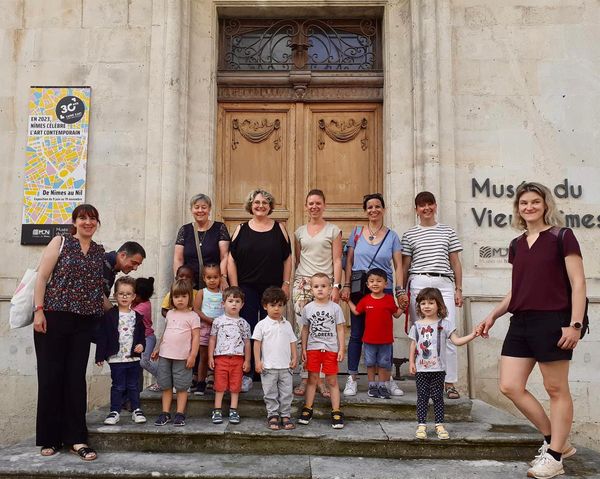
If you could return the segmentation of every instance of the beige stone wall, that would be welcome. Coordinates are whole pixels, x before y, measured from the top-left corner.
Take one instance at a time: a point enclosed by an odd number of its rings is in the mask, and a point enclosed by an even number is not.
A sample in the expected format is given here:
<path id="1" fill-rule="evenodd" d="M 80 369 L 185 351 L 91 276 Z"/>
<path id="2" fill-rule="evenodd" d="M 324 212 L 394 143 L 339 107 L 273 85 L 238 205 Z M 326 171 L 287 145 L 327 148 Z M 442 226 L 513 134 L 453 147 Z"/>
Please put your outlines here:
<path id="1" fill-rule="evenodd" d="M 513 185 L 524 179 L 536 179 L 554 186 L 566 177 L 572 185 L 582 185 L 583 195 L 559 202 L 565 212 L 600 215 L 599 166 L 594 157 L 600 141 L 597 135 L 600 61 L 596 51 L 600 29 L 600 4 L 591 0 L 539 0 L 498 2 L 490 0 L 343 0 L 300 2 L 290 0 L 286 4 L 302 9 L 327 7 L 328 14 L 349 6 L 383 6 L 385 83 L 384 104 L 384 188 L 388 203 L 388 223 L 401 233 L 413 224 L 412 199 L 416 190 L 429 189 L 439 196 L 440 220 L 456 226 L 463 243 L 464 291 L 475 299 L 466 320 L 478 321 L 493 305 L 484 298 L 503 294 L 509 288 L 509 272 L 505 267 L 485 268 L 476 255 L 481 245 L 505 246 L 515 233 L 509 228 L 477 226 L 472 210 L 491 209 L 494 214 L 510 212 L 510 199 L 472 195 L 472 181 L 488 178 L 496 185 Z M 9 420 L 0 420 L 0 444 L 13 442 L 33 434 L 36 379 L 31 330 L 9 331 L 6 322 L 9 298 L 26 265 L 35 265 L 41 249 L 19 245 L 23 165 L 25 160 L 27 105 L 30 85 L 92 85 L 87 199 L 99 207 L 103 223 L 97 238 L 111 250 L 127 239 L 140 239 L 150 255 L 138 273 L 157 277 L 157 297 L 165 293 L 171 273 L 172 244 L 177 227 L 187 218 L 187 198 L 198 191 L 214 194 L 217 26 L 218 8 L 260 7 L 274 15 L 286 2 L 263 0 L 0 0 L 0 72 L 0 146 L 5 158 L 0 165 L 0 249 L 4 254 L 0 276 L 0 377 L 11 393 L 0 396 L 0 406 Z M 576 406 L 575 441 L 600 449 L 599 434 L 597 361 L 592 353 L 600 338 L 595 328 L 576 354 L 571 377 Z M 499 323 L 490 342 L 477 341 L 469 351 L 473 369 L 467 371 L 467 348 L 461 348 L 460 390 L 467 393 L 469 376 L 473 395 L 510 409 L 510 405 L 497 394 L 497 365 L 504 324 Z M 591 296 L 599 297 L 600 260 L 594 253 L 600 229 L 577 228 L 576 232 L 581 241 Z M 107 402 L 109 377 L 89 362 L 90 407 Z M 537 395 L 545 397 L 538 375 L 531 382 Z M 405 341 L 398 341 L 398 354 L 407 349 Z"/>
<path id="2" fill-rule="evenodd" d="M 509 268 L 483 268 L 478 264 L 478 248 L 483 245 L 499 246 L 507 244 L 517 233 L 509 227 L 477 226 L 471 208 L 492 210 L 494 214 L 512 212 L 511 198 L 472 194 L 472 179 L 477 178 L 480 183 L 487 177 L 496 185 L 515 185 L 524 180 L 536 180 L 553 187 L 567 179 L 570 185 L 583 187 L 581 198 L 557 199 L 560 208 L 567 213 L 592 214 L 597 225 L 600 212 L 600 195 L 597 185 L 600 178 L 600 164 L 596 158 L 600 142 L 597 132 L 600 91 L 597 86 L 600 62 L 594 46 L 600 41 L 600 4 L 592 1 L 490 1 L 452 0 L 450 9 L 452 57 L 452 89 L 455 156 L 457 226 L 464 243 L 463 263 L 466 271 L 465 292 L 471 295 L 498 295 L 508 290 L 510 283 Z M 574 441 L 598 449 L 600 426 L 597 371 L 600 363 L 593 351 L 599 347 L 600 333 L 592 325 L 592 332 L 578 347 L 571 365 L 570 382 L 575 404 Z M 498 359 L 508 320 L 508 315 L 497 322 L 490 340 L 475 342 L 472 348 L 474 359 L 474 390 L 477 397 L 516 412 L 511 403 L 497 393 Z M 600 238 L 600 230 L 595 226 L 574 228 L 583 252 L 589 297 L 600 297 L 600 260 L 595 252 Z M 548 400 L 537 368 L 530 382 L 531 390 L 548 406 Z M 477 322 L 491 310 L 493 303 L 474 302 L 471 315 Z M 600 308 L 594 303 L 591 316 Z"/>

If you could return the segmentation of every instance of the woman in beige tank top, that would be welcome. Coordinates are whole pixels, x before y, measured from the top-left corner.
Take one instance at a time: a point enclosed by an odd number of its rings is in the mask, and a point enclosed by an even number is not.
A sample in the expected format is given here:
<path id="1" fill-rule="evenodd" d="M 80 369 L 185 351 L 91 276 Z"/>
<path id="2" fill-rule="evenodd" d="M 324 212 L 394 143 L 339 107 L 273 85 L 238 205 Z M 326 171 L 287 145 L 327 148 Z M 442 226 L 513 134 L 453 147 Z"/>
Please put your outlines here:
<path id="1" fill-rule="evenodd" d="M 299 323 L 304 306 L 313 299 L 310 287 L 310 277 L 316 273 L 326 273 L 333 281 L 332 300 L 337 303 L 340 298 L 342 267 L 342 239 L 341 230 L 335 225 L 326 221 L 323 217 L 325 209 L 325 196 L 322 190 L 314 189 L 307 194 L 305 206 L 309 218 L 308 223 L 299 227 L 294 234 L 295 272 L 292 297 L 296 319 L 296 327 L 299 335 Z M 307 373 L 302 369 L 302 383 L 293 391 L 297 395 L 304 395 L 307 377 Z M 322 380 L 319 384 L 319 390 L 324 397 L 329 397 L 329 392 Z"/>

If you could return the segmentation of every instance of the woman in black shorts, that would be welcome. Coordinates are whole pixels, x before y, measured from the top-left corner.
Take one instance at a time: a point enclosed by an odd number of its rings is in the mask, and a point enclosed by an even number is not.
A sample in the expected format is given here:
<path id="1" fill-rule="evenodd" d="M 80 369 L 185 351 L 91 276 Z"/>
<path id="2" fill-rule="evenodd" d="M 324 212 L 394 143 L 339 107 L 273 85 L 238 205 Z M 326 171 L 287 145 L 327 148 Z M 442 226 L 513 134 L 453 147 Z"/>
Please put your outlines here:
<path id="1" fill-rule="evenodd" d="M 478 327 L 482 336 L 487 337 L 496 320 L 507 312 L 511 312 L 510 326 L 503 345 L 500 364 L 500 389 L 544 436 L 544 443 L 528 471 L 528 477 L 549 478 L 563 473 L 562 459 L 575 453 L 575 449 L 567 443 L 573 417 L 573 405 L 568 383 L 569 363 L 580 336 L 585 307 L 586 289 L 582 258 L 578 242 L 570 228 L 561 230 L 559 217 L 550 189 L 538 183 L 524 183 L 518 187 L 513 206 L 513 225 L 525 233 L 512 241 L 509 251 L 509 262 L 513 265 L 511 290 Z M 542 375 L 544 386 L 550 398 L 550 418 L 538 400 L 526 389 L 527 381 L 537 362 Z"/>

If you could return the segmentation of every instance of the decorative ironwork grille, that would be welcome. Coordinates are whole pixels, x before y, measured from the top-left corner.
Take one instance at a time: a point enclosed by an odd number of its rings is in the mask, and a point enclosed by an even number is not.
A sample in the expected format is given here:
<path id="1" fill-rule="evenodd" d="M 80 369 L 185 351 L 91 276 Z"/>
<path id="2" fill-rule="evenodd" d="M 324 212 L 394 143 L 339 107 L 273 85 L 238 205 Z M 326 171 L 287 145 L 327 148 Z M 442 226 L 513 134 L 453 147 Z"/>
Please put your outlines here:
<path id="1" fill-rule="evenodd" d="M 222 19 L 220 23 L 221 46 L 220 70 L 247 70 L 268 71 L 295 70 L 354 71 L 372 71 L 381 69 L 380 24 L 379 19 L 345 20 L 322 20 L 318 19 L 296 20 L 288 20 Z"/>

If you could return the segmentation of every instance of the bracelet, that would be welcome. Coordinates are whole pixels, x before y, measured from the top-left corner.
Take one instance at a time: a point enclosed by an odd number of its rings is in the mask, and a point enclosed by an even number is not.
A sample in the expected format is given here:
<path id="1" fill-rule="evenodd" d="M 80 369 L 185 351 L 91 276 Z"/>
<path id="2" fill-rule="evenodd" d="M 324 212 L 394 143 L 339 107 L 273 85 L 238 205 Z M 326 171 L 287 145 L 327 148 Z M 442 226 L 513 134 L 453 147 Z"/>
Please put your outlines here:
<path id="1" fill-rule="evenodd" d="M 291 284 L 290 281 L 284 280 L 283 283 L 284 284 L 289 286 Z"/>
<path id="2" fill-rule="evenodd" d="M 225 279 L 228 279 L 228 276 L 225 274 L 221 274 L 221 277 Z"/>
<path id="3" fill-rule="evenodd" d="M 402 295 L 406 294 L 406 289 L 401 287 L 396 287 L 395 290 L 396 295 Z"/>
<path id="4" fill-rule="evenodd" d="M 455 287 L 455 291 L 460 291 L 462 294 L 462 288 L 460 287 Z"/>

